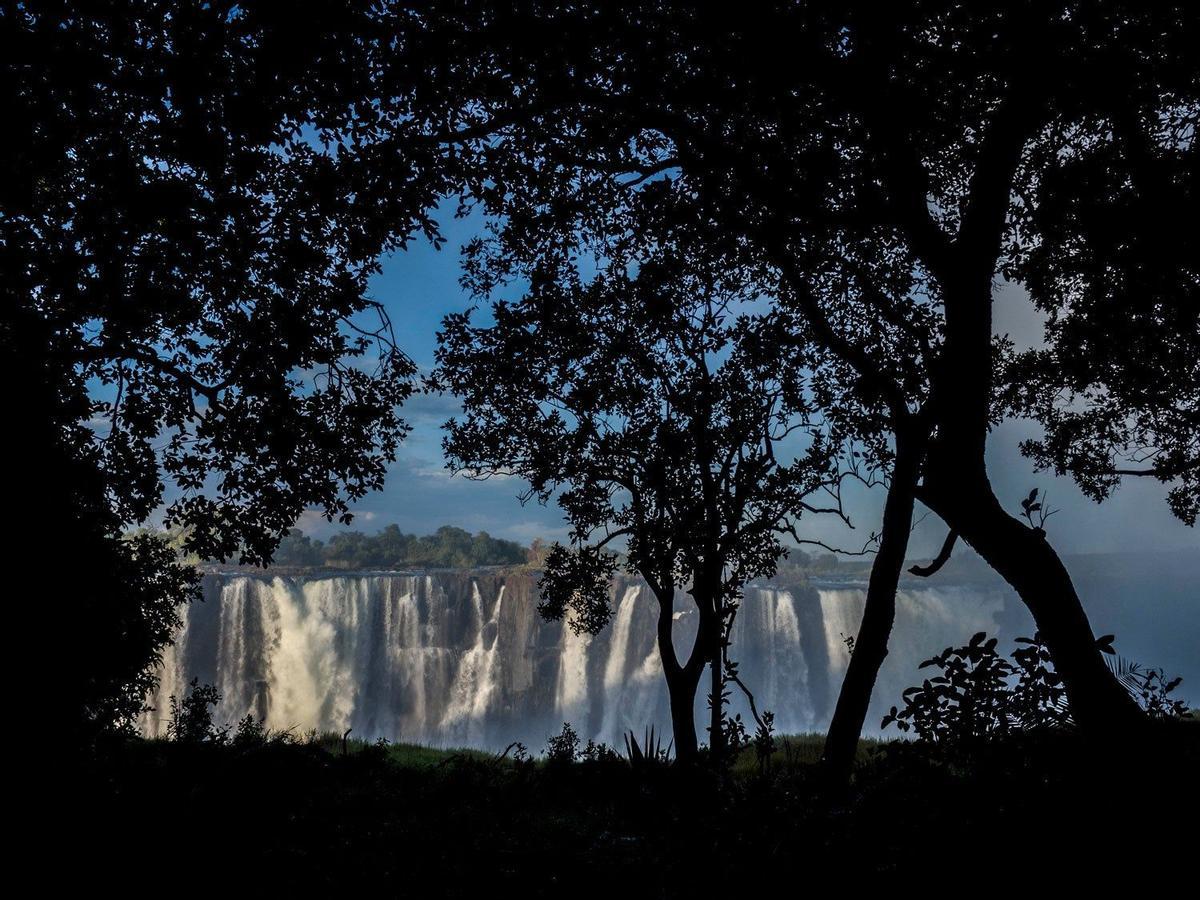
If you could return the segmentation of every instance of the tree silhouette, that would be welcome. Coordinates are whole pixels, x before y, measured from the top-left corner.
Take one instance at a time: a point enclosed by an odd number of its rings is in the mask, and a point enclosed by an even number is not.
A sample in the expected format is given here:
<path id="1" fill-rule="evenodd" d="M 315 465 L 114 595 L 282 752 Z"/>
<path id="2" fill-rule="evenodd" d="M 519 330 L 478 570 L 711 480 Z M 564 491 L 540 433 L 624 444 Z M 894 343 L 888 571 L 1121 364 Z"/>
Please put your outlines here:
<path id="1" fill-rule="evenodd" d="M 4 267 L 3 353 L 9 384 L 21 385 L 13 412 L 19 504 L 27 534 L 58 531 L 80 560 L 37 605 L 35 633 L 51 606 L 72 624 L 58 655 L 66 661 L 56 714 L 93 728 L 128 721 L 137 704 L 119 683 L 149 666 L 170 634 L 175 603 L 188 595 L 183 574 L 147 541 L 120 541 L 120 532 L 160 511 L 167 525 L 183 529 L 186 550 L 211 558 L 267 562 L 278 540 L 306 507 L 348 521 L 349 503 L 378 486 L 406 428 L 395 408 L 409 394 L 412 369 L 366 290 L 380 253 L 403 245 L 413 230 L 436 231 L 425 213 L 443 189 L 414 156 L 403 187 L 370 176 L 363 145 L 372 123 L 364 89 L 371 83 L 374 23 L 363 3 L 331 3 L 298 18 L 285 8 L 187 2 L 88 7 L 38 3 L 7 6 L 0 15 L 11 59 L 5 168 L 0 236 Z"/>
<path id="2" fill-rule="evenodd" d="M 889 8 L 853 3 L 779 3 L 739 18 L 688 4 L 656 3 L 618 11 L 565 2 L 530 3 L 505 11 L 459 3 L 443 6 L 420 23 L 446 91 L 469 99 L 443 139 L 479 156 L 489 170 L 478 194 L 530 240 L 571 241 L 599 198 L 666 182 L 694 216 L 725 231 L 736 263 L 754 262 L 772 275 L 762 288 L 799 316 L 827 353 L 855 375 L 855 389 L 880 413 L 875 427 L 895 442 L 896 461 L 864 629 L 831 734 L 830 754 L 844 771 L 886 643 L 914 494 L 1009 581 L 1032 612 L 1083 727 L 1106 728 L 1141 718 L 1104 664 L 1069 574 L 1044 535 L 1009 512 L 991 489 L 984 456 L 990 424 L 1016 403 L 1045 420 L 1047 441 L 1026 448 L 1102 495 L 1125 470 L 1110 458 L 1125 449 L 1151 461 L 1149 474 L 1182 480 L 1171 501 L 1187 520 L 1194 512 L 1195 419 L 1186 392 L 1195 383 L 1194 268 L 1186 260 L 1194 237 L 1135 237 L 1141 224 L 1182 212 L 1193 193 L 1198 91 L 1193 53 L 1198 12 L 1184 5 L 963 3 L 944 0 Z M 1022 280 L 1042 307 L 1063 306 L 1048 328 L 1048 353 L 1009 366 L 1003 342 L 993 342 L 991 304 L 994 280 L 1004 274 Z M 871 270 L 851 292 L 832 291 L 825 271 L 860 266 L 863 242 L 894 243 L 913 259 L 911 291 L 873 290 Z M 1024 398 L 1000 405 L 1030 370 L 1087 400 L 1088 409 Z M 907 336 L 916 383 L 906 383 L 872 336 L 872 322 Z M 1124 361 L 1119 327 L 1132 316 L 1144 360 Z M 1149 261 L 1159 267 L 1134 307 L 1127 306 Z M 1089 190 L 1093 169 L 1102 177 L 1103 190 Z"/>
<path id="3" fill-rule="evenodd" d="M 803 388 L 777 378 L 777 352 L 769 322 L 751 312 L 753 297 L 733 272 L 716 281 L 694 266 L 705 257 L 685 245 L 650 240 L 638 229 L 639 242 L 610 244 L 599 270 L 585 277 L 573 256 L 531 246 L 520 256 L 504 241 L 474 246 L 473 284 L 491 294 L 513 277 L 529 285 L 521 299 L 490 306 L 492 323 L 476 324 L 474 312 L 448 316 L 438 352 L 437 382 L 463 399 L 464 418 L 448 422 L 445 449 L 454 467 L 474 479 L 514 474 L 530 482 L 529 498 L 556 499 L 571 527 L 570 546 L 555 545 L 547 556 L 542 583 L 542 615 L 562 619 L 578 632 L 596 633 L 610 621 L 609 581 L 619 562 L 614 542 L 624 541 L 628 568 L 645 579 L 658 602 L 657 644 L 668 688 L 677 757 L 690 763 L 697 753 L 694 699 L 706 663 L 711 677 L 710 746 L 718 757 L 723 753 L 726 682 L 737 678 L 728 656 L 729 638 L 743 587 L 753 577 L 772 574 L 786 551 L 780 540 L 802 511 L 840 511 L 834 439 L 814 418 Z M 675 649 L 676 599 L 685 590 L 698 627 L 691 650 L 680 658 Z"/>
<path id="4" fill-rule="evenodd" d="M 1070 135 L 1056 133 L 1059 126 L 1030 149 L 1031 163 L 1041 169 L 1035 203 L 1021 202 L 1013 212 L 1015 225 L 1006 256 L 1007 276 L 1024 284 L 1047 321 L 1047 347 L 1010 354 L 1003 382 L 1011 411 L 1038 419 L 1045 427 L 1045 438 L 1028 442 L 1021 448 L 1039 464 L 1073 476 L 1085 493 L 1099 501 L 1110 495 L 1123 477 L 1148 477 L 1171 485 L 1167 499 L 1175 516 L 1193 526 L 1200 511 L 1200 277 L 1200 234 L 1185 225 L 1200 188 L 1195 130 L 1199 115 L 1194 97 L 1166 98 L 1153 113 L 1133 107 L 1115 110 L 1109 118 L 1080 123 Z"/>

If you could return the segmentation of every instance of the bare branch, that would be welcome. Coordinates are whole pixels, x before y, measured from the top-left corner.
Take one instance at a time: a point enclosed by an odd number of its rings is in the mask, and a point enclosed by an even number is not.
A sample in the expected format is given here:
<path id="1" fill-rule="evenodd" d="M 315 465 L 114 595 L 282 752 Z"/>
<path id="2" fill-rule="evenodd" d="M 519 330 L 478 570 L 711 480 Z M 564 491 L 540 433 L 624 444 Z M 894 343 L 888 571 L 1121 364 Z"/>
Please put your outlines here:
<path id="1" fill-rule="evenodd" d="M 908 571 L 912 574 L 922 577 L 929 577 L 939 571 L 950 558 L 959 534 L 956 531 L 950 530 L 938 554 L 928 566 L 913 565 Z"/>

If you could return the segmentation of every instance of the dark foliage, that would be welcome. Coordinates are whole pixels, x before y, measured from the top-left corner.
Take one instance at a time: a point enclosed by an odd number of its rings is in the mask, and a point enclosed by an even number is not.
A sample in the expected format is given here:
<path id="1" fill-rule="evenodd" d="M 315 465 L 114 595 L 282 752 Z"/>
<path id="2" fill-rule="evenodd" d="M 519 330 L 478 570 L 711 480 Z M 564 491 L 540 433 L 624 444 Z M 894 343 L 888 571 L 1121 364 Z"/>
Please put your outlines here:
<path id="1" fill-rule="evenodd" d="M 1171 696 L 1182 683 L 1182 678 L 1177 676 L 1168 680 L 1161 668 L 1145 667 L 1114 654 L 1110 659 L 1110 667 L 1118 679 L 1152 719 L 1181 719 L 1192 715 L 1189 703 L 1181 698 Z"/>
<path id="2" fill-rule="evenodd" d="M 586 763 L 593 763 L 612 764 L 621 761 L 620 754 L 614 749 L 604 742 L 599 742 L 589 739 L 579 754 L 579 760 Z"/>
<path id="3" fill-rule="evenodd" d="M 323 22 L 298 22 L 281 7 L 155 3 L 74 13 L 56 4 L 24 4 L 3 16 L 6 33 L 31 63 L 15 67 L 13 126 L 23 136 L 4 200 L 3 244 L 9 288 L 25 341 L 37 341 L 65 399 L 89 396 L 80 406 L 99 435 L 92 450 L 110 503 L 121 520 L 139 522 L 164 503 L 167 524 L 185 526 L 187 548 L 205 558 L 268 560 L 280 535 L 310 506 L 333 518 L 347 515 L 349 502 L 378 486 L 404 428 L 394 409 L 409 392 L 412 369 L 366 292 L 380 252 L 394 248 L 423 222 L 424 204 L 405 210 L 402 199 L 372 195 L 363 180 L 362 137 L 371 129 L 363 94 L 370 68 L 366 7 L 350 2 L 323 6 Z"/>
<path id="4" fill-rule="evenodd" d="M 243 750 L 260 747 L 266 743 L 272 736 L 265 727 L 262 720 L 257 719 L 248 712 L 237 724 L 230 742 L 233 747 Z"/>
<path id="5" fill-rule="evenodd" d="M 634 772 L 645 772 L 657 769 L 665 769 L 671 762 L 673 743 L 669 742 L 665 747 L 662 743 L 662 735 L 652 726 L 645 728 L 640 744 L 634 731 L 631 730 L 623 734 L 626 751 L 626 760 Z"/>
<path id="6" fill-rule="evenodd" d="M 62 775 L 78 791 L 58 833 L 76 849 L 69 870 L 46 875 L 57 884 L 78 879 L 95 887 L 129 879 L 128 843 L 135 842 L 138 877 L 159 885 L 178 878 L 180 832 L 212 837 L 204 865 L 188 868 L 188 888 L 367 892 L 459 897 L 493 894 L 561 898 L 565 885 L 585 896 L 611 896 L 631 888 L 662 896 L 779 891 L 781 874 L 801 869 L 812 879 L 852 878 L 863 886 L 918 879 L 961 884 L 998 870 L 1017 872 L 1047 889 L 1098 885 L 1128 875 L 1150 888 L 1178 875 L 1178 862 L 1191 847 L 1185 812 L 1195 807 L 1196 736 L 1177 729 L 1102 744 L 1054 732 L 999 741 L 971 767 L 947 765 L 914 742 L 898 742 L 859 768 L 851 793 L 829 798 L 812 766 L 777 764 L 768 774 L 725 780 L 672 767 L 606 762 L 548 766 L 458 754 L 435 765 L 405 766 L 359 744 L 344 755 L 336 739 L 328 750 L 308 743 L 269 743 L 244 751 L 228 745 L 151 742 L 104 744 L 86 771 Z M 1147 853 L 1169 865 L 1166 874 L 1146 867 Z M 1170 810 L 1185 815 L 1179 827 L 1168 826 Z M 180 828 L 164 826 L 159 809 Z"/>
<path id="7" fill-rule="evenodd" d="M 347 521 L 351 502 L 379 486 L 406 428 L 395 408 L 410 393 L 413 368 L 366 289 L 381 253 L 400 247 L 418 230 L 437 238 L 428 214 L 444 187 L 415 151 L 400 181 L 381 178 L 368 153 L 381 33 L 371 5 L 350 0 L 309 6 L 303 15 L 285 4 L 188 3 L 18 3 L 0 7 L 0 32 L 7 59 L 5 177 L 0 193 L 0 264 L 4 272 L 0 340 L 5 382 L 15 388 L 8 424 L 22 442 L 15 448 L 16 504 L 32 542 L 17 555 L 34 560 L 40 534 L 56 533 L 73 549 L 73 567 L 39 603 L 71 622 L 82 646 L 56 646 L 65 684 L 54 686 L 56 728 L 87 733 L 128 722 L 174 624 L 174 607 L 192 595 L 191 577 L 146 541 L 123 542 L 118 535 L 158 511 L 185 535 L 186 550 L 207 558 L 267 562 L 281 536 L 307 508 Z M 30 633 L 44 633 L 37 612 Z"/>
<path id="8" fill-rule="evenodd" d="M 1151 477 L 1169 485 L 1169 506 L 1180 519 L 1194 525 L 1200 506 L 1200 359 L 1200 233 L 1186 224 L 1200 196 L 1200 153 L 1194 133 L 1200 121 L 1193 60 L 1191 90 L 1171 91 L 1071 121 L 1052 121 L 1030 147 L 1028 165 L 1040 171 L 1016 207 L 1006 275 L 1023 283 L 1047 320 L 1047 347 L 1012 355 L 1005 379 L 1011 386 L 1008 398 L 1016 412 L 1037 417 L 1045 425 L 1046 437 L 1027 442 L 1022 449 L 1042 465 L 1073 476 L 1086 494 L 1100 501 L 1117 488 L 1123 476 Z M 1147 82 L 1140 83 L 1136 93 L 1153 91 Z"/>
<path id="9" fill-rule="evenodd" d="M 531 484 L 526 498 L 558 502 L 571 526 L 570 546 L 553 547 L 545 559 L 541 611 L 579 631 L 597 632 L 611 616 L 608 585 L 620 559 L 611 548 L 625 544 L 624 566 L 645 578 L 659 601 L 658 643 L 671 698 L 676 748 L 681 756 L 694 756 L 696 741 L 691 709 L 702 669 L 715 673 L 709 743 L 716 748 L 725 734 L 723 711 L 728 679 L 729 637 L 743 586 L 753 577 L 772 575 L 801 513 L 842 513 L 837 459 L 843 447 L 839 428 L 814 416 L 810 389 L 793 378 L 779 378 L 778 323 L 755 312 L 752 286 L 743 272 L 711 273 L 694 230 L 678 224 L 646 195 L 627 210 L 608 209 L 622 236 L 605 244 L 594 273 L 584 276 L 569 248 L 514 244 L 519 233 L 501 228 L 495 238 L 469 248 L 468 281 L 480 294 L 498 292 L 515 279 L 529 286 L 518 301 L 494 301 L 483 325 L 477 311 L 448 316 L 441 334 L 435 383 L 463 398 L 464 417 L 448 422 L 445 449 L 453 467 L 474 479 L 516 474 Z M 670 637 L 678 590 L 687 590 L 698 614 L 698 636 L 690 651 L 679 656 Z M 789 360 L 800 359 L 801 350 L 789 342 Z"/>
<path id="10" fill-rule="evenodd" d="M 1035 617 L 1082 722 L 1104 728 L 1141 719 L 1102 662 L 1070 577 L 1045 537 L 1008 514 L 991 491 L 985 452 L 990 426 L 1008 411 L 1034 415 L 1047 427 L 1046 441 L 1026 448 L 1039 461 L 1069 472 L 1096 498 L 1135 471 L 1172 482 L 1171 507 L 1186 521 L 1194 515 L 1198 340 L 1193 231 L 1166 224 L 1186 220 L 1195 188 L 1200 92 L 1195 56 L 1200 17 L 1193 4 L 938 2 L 888 5 L 836 2 L 777 3 L 734 18 L 721 9 L 667 2 L 625 7 L 548 0 L 499 9 L 488 3 L 438 3 L 416 25 L 438 61 L 439 97 L 459 110 L 445 134 L 485 172 L 470 192 L 500 223 L 504 256 L 522 262 L 536 252 L 582 261 L 604 260 L 628 220 L 613 214 L 645 202 L 672 222 L 702 235 L 709 271 L 749 273 L 761 294 L 776 299 L 781 330 L 820 350 L 818 405 L 860 439 L 893 484 L 868 617 L 853 663 L 842 749 L 851 751 L 886 644 L 915 494 L 1013 584 Z M 1001 275 L 1021 282 L 1051 318 L 1045 351 L 1016 358 L 992 329 L 993 288 Z M 899 467 L 892 449 L 913 457 Z"/>
<path id="11" fill-rule="evenodd" d="M 189 686 L 189 692 L 182 698 L 170 697 L 170 717 L 168 723 L 168 739 L 188 743 L 210 742 L 221 744 L 228 739 L 229 726 L 219 727 L 213 723 L 212 711 L 220 702 L 220 693 L 212 684 L 201 685 L 197 679 L 193 679 Z"/>
<path id="12" fill-rule="evenodd" d="M 892 707 L 880 725 L 884 728 L 894 724 L 904 733 L 911 729 L 923 743 L 977 752 L 982 742 L 1001 739 L 1012 733 L 1064 728 L 1074 724 L 1061 677 L 1054 672 L 1051 657 L 1041 637 L 1019 638 L 1010 662 L 997 651 L 997 640 L 980 631 L 965 646 L 947 649 L 922 663 L 920 668 L 936 668 L 939 672 L 903 692 L 903 708 Z M 1111 667 L 1138 704 L 1154 719 L 1180 719 L 1189 712 L 1186 702 L 1169 697 L 1182 679 L 1165 680 L 1160 669 L 1144 669 L 1119 658 Z M 1102 651 L 1111 654 L 1111 634 L 1097 641 Z"/>
<path id="13" fill-rule="evenodd" d="M 574 728 L 568 723 L 564 723 L 563 728 L 560 734 L 551 736 L 548 740 L 545 757 L 548 763 L 552 765 L 562 765 L 576 762 L 579 757 L 579 750 L 580 740 Z"/>

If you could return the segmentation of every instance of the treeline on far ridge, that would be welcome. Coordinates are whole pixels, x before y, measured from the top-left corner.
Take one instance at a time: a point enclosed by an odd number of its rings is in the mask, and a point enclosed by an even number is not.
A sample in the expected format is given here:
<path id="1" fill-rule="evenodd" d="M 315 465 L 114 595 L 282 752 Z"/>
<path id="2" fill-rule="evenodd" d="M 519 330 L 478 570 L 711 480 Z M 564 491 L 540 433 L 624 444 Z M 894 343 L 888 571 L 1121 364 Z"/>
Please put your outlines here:
<path id="1" fill-rule="evenodd" d="M 518 565 L 534 562 L 534 551 L 516 542 L 493 537 L 482 531 L 474 535 L 463 529 L 451 526 L 440 527 L 434 534 L 422 536 L 404 533 L 394 523 L 373 535 L 353 531 L 337 533 L 327 542 L 312 538 L 298 529 L 291 529 L 274 555 L 273 564 L 280 567 L 322 567 L 352 569 L 375 568 L 468 568 L 486 566 Z"/>
<path id="2" fill-rule="evenodd" d="M 484 531 L 474 534 L 454 526 L 441 526 L 434 534 L 419 536 L 403 532 L 393 523 L 373 535 L 352 531 L 337 533 L 326 542 L 313 538 L 296 528 L 291 529 L 282 541 L 274 556 L 273 565 L 278 567 L 354 569 L 456 568 L 523 565 L 535 570 L 543 569 L 551 544 L 536 537 L 528 548 L 514 541 L 494 537 Z M 786 580 L 831 573 L 840 569 L 838 558 L 832 554 L 811 555 L 793 547 L 788 555 L 778 566 L 777 577 Z"/>
<path id="3" fill-rule="evenodd" d="M 311 537 L 298 528 L 291 528 L 281 541 L 271 561 L 273 568 L 382 569 L 456 569 L 495 566 L 522 566 L 539 571 L 544 568 L 552 543 L 537 537 L 527 547 L 515 541 L 493 537 L 484 530 L 474 535 L 464 529 L 447 525 L 428 535 L 405 534 L 393 523 L 373 535 L 351 531 L 337 533 L 327 542 Z M 773 577 L 781 581 L 803 580 L 813 576 L 863 574 L 857 566 L 840 561 L 833 553 L 809 554 L 793 546 L 777 566 Z M 177 551 L 186 562 L 196 565 L 209 562 L 183 551 L 184 532 L 177 528 L 164 531 L 143 528 L 126 532 L 126 539 L 142 532 L 157 535 Z"/>

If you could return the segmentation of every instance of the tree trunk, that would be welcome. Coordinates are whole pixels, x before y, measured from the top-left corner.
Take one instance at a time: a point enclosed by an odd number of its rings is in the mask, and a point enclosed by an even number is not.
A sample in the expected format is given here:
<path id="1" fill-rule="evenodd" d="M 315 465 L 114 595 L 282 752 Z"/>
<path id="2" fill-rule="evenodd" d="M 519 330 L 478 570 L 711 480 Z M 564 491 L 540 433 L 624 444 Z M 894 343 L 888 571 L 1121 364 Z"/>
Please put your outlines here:
<path id="1" fill-rule="evenodd" d="M 919 498 L 977 551 L 1018 593 L 1029 609 L 1062 677 L 1075 720 L 1083 727 L 1105 728 L 1142 719 L 1139 709 L 1105 665 L 1087 617 L 1067 571 L 1041 531 L 1028 527 L 1002 509 L 987 477 L 985 453 L 989 421 L 994 360 L 991 348 L 992 277 L 998 241 L 996 246 L 986 247 L 975 258 L 960 253 L 957 264 L 940 275 L 946 314 L 944 356 L 934 384 L 937 436 L 927 455 Z"/>
<path id="2" fill-rule="evenodd" d="M 699 623 L 695 647 L 689 664 L 697 662 L 702 669 L 707 662 L 710 675 L 709 745 L 713 764 L 719 764 L 726 751 L 723 727 L 723 647 L 720 575 L 710 570 L 697 577 L 692 592 L 699 614 Z"/>
<path id="3" fill-rule="evenodd" d="M 1062 677 L 1074 719 L 1082 728 L 1098 730 L 1137 723 L 1145 719 L 1140 709 L 1105 664 L 1086 613 L 1065 566 L 1040 530 L 1031 528 L 1005 511 L 987 483 L 967 492 L 960 483 L 951 491 L 922 493 L 922 499 L 1014 588 L 1029 610 L 1052 656 L 1056 671 Z"/>
<path id="4" fill-rule="evenodd" d="M 911 439 L 898 437 L 896 458 L 884 510 L 879 549 L 872 566 L 867 592 L 863 618 L 828 731 L 822 760 L 831 779 L 843 783 L 848 780 L 853 769 L 859 740 L 879 670 L 888 652 L 887 647 L 895 616 L 895 597 L 909 541 L 919 463 L 919 452 Z"/>
<path id="5" fill-rule="evenodd" d="M 695 722 L 695 698 L 699 680 L 698 675 L 691 675 L 687 669 L 679 667 L 666 677 L 672 721 L 673 741 L 676 760 L 683 766 L 693 765 L 698 755 L 698 743 Z"/>
<path id="6" fill-rule="evenodd" d="M 714 763 L 720 763 L 726 751 L 723 727 L 723 664 L 720 638 L 719 633 L 713 642 L 709 657 L 710 681 L 710 748 Z"/>
<path id="7" fill-rule="evenodd" d="M 687 665 L 680 665 L 674 648 L 673 637 L 673 615 L 674 595 L 672 590 L 657 595 L 659 610 L 657 625 L 657 644 L 667 686 L 671 714 L 674 749 L 677 762 L 686 766 L 694 764 L 698 754 L 698 744 L 695 723 L 695 699 L 703 664 L 696 665 L 696 659 L 701 655 L 693 651 Z"/>

